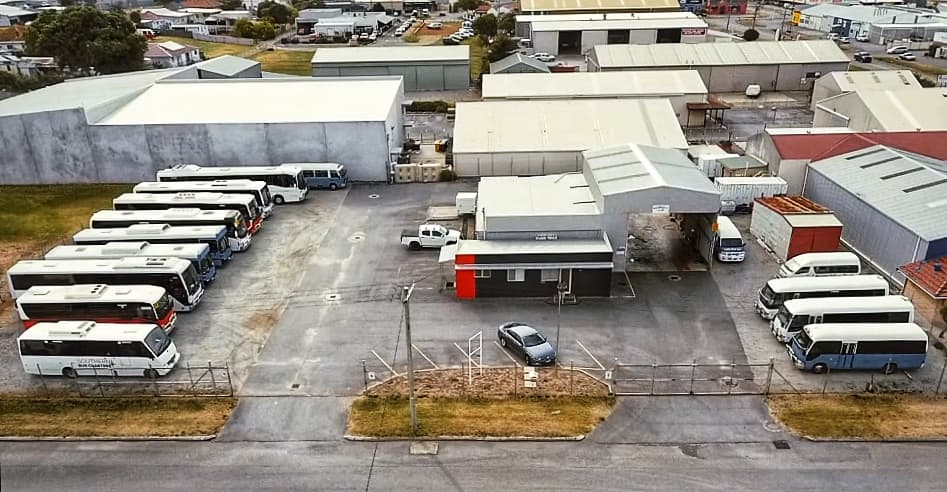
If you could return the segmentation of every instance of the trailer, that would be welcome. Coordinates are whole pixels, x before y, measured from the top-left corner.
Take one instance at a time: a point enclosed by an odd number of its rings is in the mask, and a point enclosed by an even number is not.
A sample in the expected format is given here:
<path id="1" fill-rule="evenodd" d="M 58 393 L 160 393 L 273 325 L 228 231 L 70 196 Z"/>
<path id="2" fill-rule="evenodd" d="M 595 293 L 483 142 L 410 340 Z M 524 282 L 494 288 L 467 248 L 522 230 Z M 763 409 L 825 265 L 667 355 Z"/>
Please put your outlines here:
<path id="1" fill-rule="evenodd" d="M 787 182 L 779 177 L 717 177 L 713 180 L 721 196 L 722 207 L 720 212 L 724 214 L 751 211 L 755 200 L 762 197 L 770 197 L 787 194 L 788 186 Z"/>

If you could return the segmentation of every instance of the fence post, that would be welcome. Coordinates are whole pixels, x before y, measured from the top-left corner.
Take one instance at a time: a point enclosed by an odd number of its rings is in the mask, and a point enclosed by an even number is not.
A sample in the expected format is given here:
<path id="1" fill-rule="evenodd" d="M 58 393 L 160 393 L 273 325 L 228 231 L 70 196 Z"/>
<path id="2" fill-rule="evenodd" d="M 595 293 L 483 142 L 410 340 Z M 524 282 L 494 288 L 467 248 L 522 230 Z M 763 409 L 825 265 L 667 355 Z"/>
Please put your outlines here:
<path id="1" fill-rule="evenodd" d="M 692 395 L 694 394 L 694 391 L 693 391 L 696 373 L 696 369 L 697 365 L 696 363 L 696 359 L 692 359 L 692 369 L 690 379 L 690 385 L 689 394 Z"/>
<path id="2" fill-rule="evenodd" d="M 48 393 L 49 393 L 45 380 L 45 376 L 43 373 L 39 364 L 36 364 L 37 369 L 38 373 L 40 376 L 42 385 L 45 393 L 49 396 Z"/>
<path id="3" fill-rule="evenodd" d="M 730 379 L 728 385 L 727 384 L 728 389 L 727 393 L 729 396 L 732 392 L 732 389 L 734 385 L 735 361 L 736 360 L 732 360 L 730 366 Z"/>
<path id="4" fill-rule="evenodd" d="M 770 392 L 773 374 L 774 368 L 774 358 L 771 357 L 769 360 L 768 370 L 765 388 L 764 395 L 768 396 Z"/>
<path id="5" fill-rule="evenodd" d="M 160 392 L 159 387 L 157 384 L 157 372 L 153 370 L 152 363 L 149 363 L 149 369 L 152 369 L 149 373 L 151 376 L 152 383 L 154 394 L 154 396 L 160 396 Z"/>
<path id="6" fill-rule="evenodd" d="M 827 386 L 829 379 L 829 375 L 831 372 L 831 368 L 827 366 L 826 369 L 823 385 L 822 392 L 823 396 L 825 394 Z"/>
<path id="7" fill-rule="evenodd" d="M 232 383 L 232 378 L 231 373 L 229 369 L 229 363 L 225 361 L 224 366 L 225 373 L 227 377 L 228 392 L 228 396 L 232 397 L 234 394 Z"/>
<path id="8" fill-rule="evenodd" d="M 93 372 L 96 382 L 98 388 L 100 393 L 100 396 L 104 397 L 104 389 L 98 376 L 97 372 L 97 368 L 93 366 Z"/>
<path id="9" fill-rule="evenodd" d="M 655 382 L 656 376 L 657 363 L 652 363 L 651 383 L 650 394 L 650 395 L 654 395 L 654 392 L 656 381 Z"/>
<path id="10" fill-rule="evenodd" d="M 935 391 L 935 395 L 939 393 L 941 386 L 945 373 L 946 370 L 947 372 L 947 361 L 946 359 L 944 365 L 942 368 Z"/>
<path id="11" fill-rule="evenodd" d="M 209 371 L 212 383 L 212 387 L 215 394 L 216 394 L 217 390 L 216 382 L 214 373 L 212 365 L 210 361 L 208 361 L 207 366 L 208 371 Z"/>
<path id="12" fill-rule="evenodd" d="M 361 364 L 363 372 L 364 391 L 367 391 L 368 387 L 367 369 L 365 360 L 363 360 L 365 359 L 361 360 Z"/>
<path id="13" fill-rule="evenodd" d="M 574 361 L 570 361 L 570 396 L 574 396 Z"/>
<path id="14" fill-rule="evenodd" d="M 517 378 L 517 372 L 518 366 L 514 365 L 512 368 L 513 380 L 514 383 L 513 388 L 513 392 L 514 398 L 517 394 L 518 387 Z"/>

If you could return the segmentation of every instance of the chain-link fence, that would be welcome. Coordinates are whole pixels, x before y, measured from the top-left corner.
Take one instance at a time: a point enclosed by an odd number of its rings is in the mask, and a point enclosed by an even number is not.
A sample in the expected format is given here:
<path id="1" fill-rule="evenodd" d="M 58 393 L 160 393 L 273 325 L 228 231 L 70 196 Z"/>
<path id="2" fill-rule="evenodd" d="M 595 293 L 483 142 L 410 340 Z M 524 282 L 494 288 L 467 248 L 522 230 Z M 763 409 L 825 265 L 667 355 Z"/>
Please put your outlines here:
<path id="1" fill-rule="evenodd" d="M 207 362 L 202 364 L 187 363 L 179 365 L 168 375 L 159 376 L 157 371 L 149 367 L 124 367 L 80 369 L 80 375 L 73 378 L 63 377 L 62 373 L 44 373 L 37 364 L 42 391 L 38 396 L 47 395 L 51 396 L 108 397 L 170 396 L 233 396 L 234 392 L 230 368 L 226 363 Z M 142 377 L 119 376 L 118 374 L 142 374 Z"/>

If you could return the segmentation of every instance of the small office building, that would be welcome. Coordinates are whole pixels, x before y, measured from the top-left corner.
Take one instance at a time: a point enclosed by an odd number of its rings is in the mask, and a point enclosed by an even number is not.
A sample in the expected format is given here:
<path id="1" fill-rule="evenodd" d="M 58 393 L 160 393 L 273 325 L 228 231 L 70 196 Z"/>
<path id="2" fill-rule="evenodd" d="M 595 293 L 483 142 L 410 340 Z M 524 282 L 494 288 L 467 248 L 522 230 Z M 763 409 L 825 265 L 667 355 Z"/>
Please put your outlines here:
<path id="1" fill-rule="evenodd" d="M 535 16 L 529 28 L 529 36 L 536 51 L 550 53 L 554 55 L 577 55 L 589 53 L 595 45 L 624 45 L 633 44 L 646 45 L 658 43 L 700 43 L 705 42 L 708 26 L 704 21 L 693 13 L 683 12 L 675 16 L 660 14 L 625 15 L 613 14 L 603 19 L 585 20 L 557 19 L 558 15 Z"/>
<path id="2" fill-rule="evenodd" d="M 313 77 L 403 76 L 405 92 L 436 90 L 462 90 L 470 87 L 470 61 L 469 46 L 465 45 L 450 46 L 396 47 L 346 47 L 317 50 L 311 61 Z"/>

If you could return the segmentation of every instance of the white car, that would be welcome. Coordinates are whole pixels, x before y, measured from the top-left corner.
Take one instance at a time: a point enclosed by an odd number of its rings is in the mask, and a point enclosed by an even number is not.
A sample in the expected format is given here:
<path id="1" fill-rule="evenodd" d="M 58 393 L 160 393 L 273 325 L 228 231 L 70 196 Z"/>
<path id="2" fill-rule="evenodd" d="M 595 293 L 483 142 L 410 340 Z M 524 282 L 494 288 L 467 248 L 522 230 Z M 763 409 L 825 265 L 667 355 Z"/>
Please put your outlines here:
<path id="1" fill-rule="evenodd" d="M 909 51 L 908 47 L 904 46 L 897 46 L 889 48 L 886 51 L 887 54 L 897 54 L 895 55 L 906 53 Z"/>
<path id="2" fill-rule="evenodd" d="M 898 56 L 899 59 L 903 60 L 912 61 L 916 60 L 916 56 L 912 53 L 908 52 L 907 53 L 903 53 L 899 55 Z"/>
<path id="3" fill-rule="evenodd" d="M 856 41 L 861 42 L 868 42 L 869 40 L 869 38 L 867 34 L 860 34 L 855 37 Z"/>
<path id="4" fill-rule="evenodd" d="M 552 62 L 556 60 L 555 56 L 545 52 L 539 52 L 530 56 L 541 62 L 548 63 Z"/>

